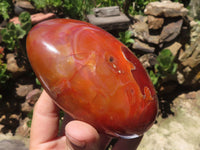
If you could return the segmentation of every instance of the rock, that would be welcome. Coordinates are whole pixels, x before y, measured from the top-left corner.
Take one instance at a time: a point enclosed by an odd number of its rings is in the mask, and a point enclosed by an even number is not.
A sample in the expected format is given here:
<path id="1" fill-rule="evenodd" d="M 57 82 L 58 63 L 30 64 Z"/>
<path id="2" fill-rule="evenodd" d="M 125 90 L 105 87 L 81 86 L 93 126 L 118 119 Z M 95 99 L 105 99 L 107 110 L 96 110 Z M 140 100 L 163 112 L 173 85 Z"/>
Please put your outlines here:
<path id="1" fill-rule="evenodd" d="M 152 47 L 145 43 L 140 41 L 140 40 L 135 39 L 134 41 L 135 41 L 133 44 L 132 48 L 136 50 L 143 51 L 141 52 L 153 53 L 155 51 L 155 47 Z"/>
<path id="2" fill-rule="evenodd" d="M 179 84 L 183 84 L 185 81 L 184 74 L 179 71 L 177 71 L 177 80 Z"/>
<path id="3" fill-rule="evenodd" d="M 158 35 L 150 35 L 148 27 L 148 24 L 144 22 L 139 22 L 135 23 L 132 27 L 133 36 L 142 41 L 146 41 L 153 44 L 159 44 L 160 36 Z"/>
<path id="4" fill-rule="evenodd" d="M 160 42 L 160 35 L 148 35 L 150 36 L 146 36 L 145 39 L 148 43 L 153 44 L 154 44 L 158 45 Z"/>
<path id="5" fill-rule="evenodd" d="M 20 84 L 18 82 L 16 90 L 16 96 L 20 98 L 26 97 L 26 96 L 29 92 L 33 90 L 33 85 L 31 84 L 24 84 L 26 85 Z"/>
<path id="6" fill-rule="evenodd" d="M 0 146 L 1 146 L 3 142 L 1 141 L 20 141 L 18 142 L 22 144 L 19 144 L 24 146 L 18 148 L 21 148 L 20 150 L 26 150 L 24 149 L 23 148 L 27 148 L 25 149 L 28 150 L 29 144 L 29 138 L 26 138 L 15 134 L 13 137 L 13 134 L 9 133 L 5 134 L 0 133 L 0 142 L 1 140 L 0 144 L 1 142 Z M 10 143 L 11 142 L 6 143 L 8 144 L 6 148 L 6 149 L 2 149 L 2 146 L 0 149 L 3 150 L 15 150 L 17 149 L 15 146 L 15 149 L 8 149 L 10 147 L 8 147 Z"/>
<path id="7" fill-rule="evenodd" d="M 174 42 L 173 44 L 167 47 L 164 48 L 167 49 L 168 49 L 172 52 L 173 56 L 177 56 L 179 50 L 180 50 L 182 46 L 183 45 L 178 42 Z"/>
<path id="8" fill-rule="evenodd" d="M 200 1 L 198 0 L 191 0 L 189 4 L 190 9 L 189 10 L 189 15 L 194 18 L 199 20 L 200 18 Z"/>
<path id="9" fill-rule="evenodd" d="M 180 60 L 182 65 L 184 66 L 188 66 L 192 68 L 193 68 L 199 65 L 200 63 L 200 56 L 199 58 L 200 52 L 200 43 L 199 45 L 200 36 L 196 36 L 198 37 L 194 38 L 194 41 L 192 41 L 190 46 L 186 48 L 186 50 L 180 54 L 180 55 L 178 59 Z M 193 35 L 193 34 L 194 33 L 190 34 Z"/>
<path id="10" fill-rule="evenodd" d="M 27 117 L 25 119 L 21 120 L 20 121 L 19 127 L 16 129 L 16 134 L 20 136 L 28 138 L 30 135 L 30 129 L 27 124 L 29 120 L 30 121 L 31 120 Z"/>
<path id="11" fill-rule="evenodd" d="M 140 15 L 136 15 L 135 14 L 134 19 L 140 22 L 144 22 L 147 23 L 148 20 L 147 16 Z"/>
<path id="12" fill-rule="evenodd" d="M 183 19 L 179 19 L 179 20 L 169 23 L 163 27 L 162 31 L 160 35 L 160 42 L 169 42 L 175 39 L 180 33 L 183 22 Z"/>
<path id="13" fill-rule="evenodd" d="M 31 9 L 29 10 L 33 10 L 36 8 L 29 2 L 31 1 L 25 0 L 17 0 L 15 4 L 15 6 L 17 6 L 28 10 Z"/>
<path id="14" fill-rule="evenodd" d="M 11 72 L 12 73 L 12 77 L 15 78 L 21 75 L 26 72 L 25 66 L 19 66 L 17 63 L 16 56 L 12 53 L 10 53 L 6 55 L 7 63 L 7 70 Z"/>
<path id="15" fill-rule="evenodd" d="M 119 16 L 105 17 L 97 17 L 93 14 L 91 14 L 87 15 L 87 18 L 90 23 L 100 27 L 106 30 L 127 30 L 129 28 L 130 20 L 125 14 L 121 13 L 120 14 Z"/>
<path id="16" fill-rule="evenodd" d="M 39 89 L 35 89 L 31 91 L 26 95 L 26 99 L 25 102 L 21 104 L 21 111 L 26 112 L 31 112 L 32 111 L 34 106 L 38 99 L 41 94 L 42 91 Z"/>
<path id="17" fill-rule="evenodd" d="M 148 36 L 149 38 L 149 35 L 148 24 L 144 22 L 138 22 L 134 24 L 133 24 L 132 28 L 133 36 L 143 41 L 147 39 Z"/>
<path id="18" fill-rule="evenodd" d="M 3 140 L 1 141 L 0 142 L 0 150 L 28 150 L 28 149 L 22 141 L 18 140 Z"/>
<path id="19" fill-rule="evenodd" d="M 94 12 L 96 17 L 107 17 L 116 16 L 120 16 L 120 13 L 119 6 L 111 6 L 113 7 L 108 7 L 98 8 L 94 8 L 93 11 Z"/>
<path id="20" fill-rule="evenodd" d="M 171 111 L 175 112 L 173 117 L 172 115 L 165 119 L 161 118 L 161 116 L 160 115 L 157 119 L 157 123 L 153 125 L 153 126 L 150 130 L 145 133 L 141 142 L 137 150 L 199 150 L 200 148 L 200 129 L 199 131 L 200 123 L 200 114 L 199 110 L 200 106 L 200 90 L 199 90 L 195 92 L 186 93 L 176 97 L 173 101 L 173 106 L 172 104 Z"/>
<path id="21" fill-rule="evenodd" d="M 56 18 L 56 15 L 53 13 L 48 13 L 46 14 L 42 13 L 39 13 L 31 15 L 31 21 L 33 25 L 46 20 Z M 19 18 L 17 17 L 15 17 L 11 19 L 10 18 L 9 22 L 13 22 L 15 24 L 20 24 Z"/>
<path id="22" fill-rule="evenodd" d="M 26 99 L 26 100 L 30 106 L 34 106 L 34 105 L 40 96 L 42 92 L 40 89 L 35 89 L 31 91 L 27 94 Z"/>
<path id="23" fill-rule="evenodd" d="M 2 115 L 0 118 L 0 122 L 2 122 L 5 118 L 6 120 L 6 115 Z"/>
<path id="24" fill-rule="evenodd" d="M 180 16 L 185 17 L 187 15 L 188 11 L 186 8 L 184 8 L 183 4 L 177 2 L 165 1 L 159 2 L 155 1 L 157 2 L 152 2 L 147 5 L 144 11 L 145 14 L 148 15 L 158 16 L 167 17 L 176 17 Z"/>
<path id="25" fill-rule="evenodd" d="M 11 114 L 9 117 L 9 119 L 12 119 L 19 120 L 21 116 L 16 114 Z"/>
<path id="26" fill-rule="evenodd" d="M 156 54 L 152 53 L 148 53 L 150 54 L 145 54 L 140 57 L 139 59 L 142 64 L 144 68 L 152 68 L 156 63 L 157 62 L 156 57 L 157 57 Z"/>
<path id="27" fill-rule="evenodd" d="M 35 7 L 28 1 L 21 0 L 17 0 L 14 6 L 14 8 L 15 14 L 19 15 L 21 12 L 26 11 L 30 12 L 31 13 L 35 12 Z"/>
<path id="28" fill-rule="evenodd" d="M 164 18 L 160 18 L 149 15 L 148 16 L 148 25 L 149 29 L 157 30 L 158 29 L 162 28 L 162 26 L 164 22 Z"/>
<path id="29" fill-rule="evenodd" d="M 196 74 L 192 80 L 192 84 L 196 84 L 198 87 L 200 83 L 200 71 L 196 71 L 198 72 Z"/>
<path id="30" fill-rule="evenodd" d="M 6 125 L 0 124 L 0 133 L 2 130 L 5 126 Z"/>
<path id="31" fill-rule="evenodd" d="M 45 13 L 47 14 L 43 13 L 36 13 L 38 14 L 31 15 L 31 21 L 33 25 L 46 20 L 56 18 L 56 15 L 53 13 Z"/>

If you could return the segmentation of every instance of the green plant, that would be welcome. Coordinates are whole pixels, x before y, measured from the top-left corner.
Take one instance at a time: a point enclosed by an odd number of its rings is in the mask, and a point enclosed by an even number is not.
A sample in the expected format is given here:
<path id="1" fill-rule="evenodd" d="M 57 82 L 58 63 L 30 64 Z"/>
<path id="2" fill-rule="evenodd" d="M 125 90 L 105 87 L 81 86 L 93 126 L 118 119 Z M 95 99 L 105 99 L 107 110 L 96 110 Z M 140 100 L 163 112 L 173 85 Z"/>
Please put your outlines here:
<path id="1" fill-rule="evenodd" d="M 154 71 L 151 70 L 149 73 L 151 79 L 154 85 L 157 87 L 159 86 L 159 82 L 164 79 L 169 75 L 172 75 L 176 73 L 178 65 L 174 61 L 174 57 L 170 50 L 169 49 L 166 49 L 162 50 L 159 54 L 157 58 L 157 64 L 155 64 L 154 69 Z"/>
<path id="2" fill-rule="evenodd" d="M 6 20 L 10 18 L 10 16 L 9 16 L 12 11 L 12 4 L 13 6 L 12 0 L 0 0 L 0 15 L 4 18 L 2 19 Z"/>
<path id="3" fill-rule="evenodd" d="M 135 0 L 134 3 L 134 7 L 132 11 L 129 13 L 136 14 L 144 14 L 144 10 L 147 4 L 151 2 L 157 1 L 159 0 Z"/>
<path id="4" fill-rule="evenodd" d="M 11 76 L 7 71 L 7 67 L 6 62 L 5 64 L 2 60 L 4 53 L 3 55 L 3 50 L 0 50 L 0 86 L 1 90 L 3 86 L 4 87 L 6 84 L 6 83 Z M 0 99 L 2 99 L 2 95 L 1 94 L 3 93 L 0 93 Z"/>
<path id="5" fill-rule="evenodd" d="M 37 10 L 45 9 L 49 10 L 50 9 L 61 7 L 63 3 L 63 0 L 30 0 L 34 5 L 35 6 Z"/>
<path id="6" fill-rule="evenodd" d="M 2 37 L 2 41 L 4 42 L 5 46 L 8 50 L 14 50 L 15 48 L 18 49 L 22 48 L 21 43 L 20 45 L 20 40 L 23 39 L 28 32 L 31 28 L 31 24 L 30 15 L 28 12 L 24 12 L 19 15 L 19 19 L 21 23 L 21 24 L 8 23 L 6 27 L 7 28 L 2 29 L 0 33 Z"/>
<path id="7" fill-rule="evenodd" d="M 31 111 L 27 114 L 27 117 L 31 120 L 28 120 L 27 125 L 29 128 L 31 127 L 33 115 L 33 110 Z"/>
<path id="8" fill-rule="evenodd" d="M 132 31 L 128 30 L 124 32 L 120 32 L 119 35 L 119 40 L 123 43 L 128 47 L 130 47 L 130 45 L 134 43 L 134 41 L 131 37 L 132 35 Z"/>
<path id="9" fill-rule="evenodd" d="M 91 0 L 81 0 L 83 1 L 77 0 L 64 0 L 63 5 L 63 10 L 64 14 L 69 16 L 71 18 L 83 20 L 85 19 L 87 14 L 89 13 L 93 6 L 93 4 Z"/>

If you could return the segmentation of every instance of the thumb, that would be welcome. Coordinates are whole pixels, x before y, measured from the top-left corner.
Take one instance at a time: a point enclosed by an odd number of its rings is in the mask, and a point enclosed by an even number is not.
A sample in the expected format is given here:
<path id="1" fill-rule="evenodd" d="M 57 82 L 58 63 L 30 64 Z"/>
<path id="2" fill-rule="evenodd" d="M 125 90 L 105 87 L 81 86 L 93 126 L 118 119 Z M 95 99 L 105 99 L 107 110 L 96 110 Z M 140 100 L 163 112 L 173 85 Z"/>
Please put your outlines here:
<path id="1" fill-rule="evenodd" d="M 88 124 L 84 122 L 75 120 L 68 123 L 65 128 L 65 131 L 67 146 L 69 150 L 98 150 L 100 145 L 100 137 L 98 133 L 95 128 Z"/>

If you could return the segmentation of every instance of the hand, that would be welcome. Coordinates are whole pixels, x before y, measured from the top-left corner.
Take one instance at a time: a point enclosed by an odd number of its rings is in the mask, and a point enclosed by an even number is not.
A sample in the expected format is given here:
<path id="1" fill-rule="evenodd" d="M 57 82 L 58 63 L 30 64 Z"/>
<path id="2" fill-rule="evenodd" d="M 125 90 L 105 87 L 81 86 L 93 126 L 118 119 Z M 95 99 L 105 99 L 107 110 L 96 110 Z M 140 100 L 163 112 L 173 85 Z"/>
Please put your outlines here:
<path id="1" fill-rule="evenodd" d="M 95 128 L 85 122 L 74 120 L 66 114 L 64 123 L 65 121 L 64 127 L 62 131 L 65 131 L 59 135 L 59 109 L 53 101 L 44 90 L 40 97 L 35 106 L 34 110 L 30 136 L 30 150 L 87 150 L 104 150 L 111 140 L 111 138 L 105 135 L 98 133 Z M 138 138 L 129 140 L 119 139 L 114 146 L 112 150 L 135 150 L 137 147 L 142 137 Z"/>

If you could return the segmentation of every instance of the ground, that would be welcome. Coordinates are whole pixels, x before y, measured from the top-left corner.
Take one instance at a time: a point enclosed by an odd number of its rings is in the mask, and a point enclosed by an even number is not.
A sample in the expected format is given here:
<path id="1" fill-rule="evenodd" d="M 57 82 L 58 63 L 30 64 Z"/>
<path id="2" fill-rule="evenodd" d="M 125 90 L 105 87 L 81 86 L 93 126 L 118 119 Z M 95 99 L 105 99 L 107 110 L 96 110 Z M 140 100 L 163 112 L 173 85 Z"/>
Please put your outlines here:
<path id="1" fill-rule="evenodd" d="M 193 91 L 188 93 L 181 94 L 176 97 L 171 105 L 171 110 L 173 113 L 166 118 L 162 118 L 160 114 L 156 122 L 150 130 L 144 134 L 144 136 L 137 150 L 199 150 L 200 148 L 200 94 L 200 90 L 197 91 Z M 9 133 L 7 134 L 0 134 L 0 150 L 16 150 L 16 147 L 20 148 L 20 150 L 28 150 L 29 139 L 18 135 L 13 136 Z"/>
<path id="2" fill-rule="evenodd" d="M 172 111 L 175 114 L 164 119 L 160 117 L 158 117 L 157 122 L 144 136 L 142 140 L 138 149 L 139 150 L 199 150 L 200 148 L 200 93 L 200 89 L 199 91 L 195 91 L 180 95 L 173 100 Z"/>

